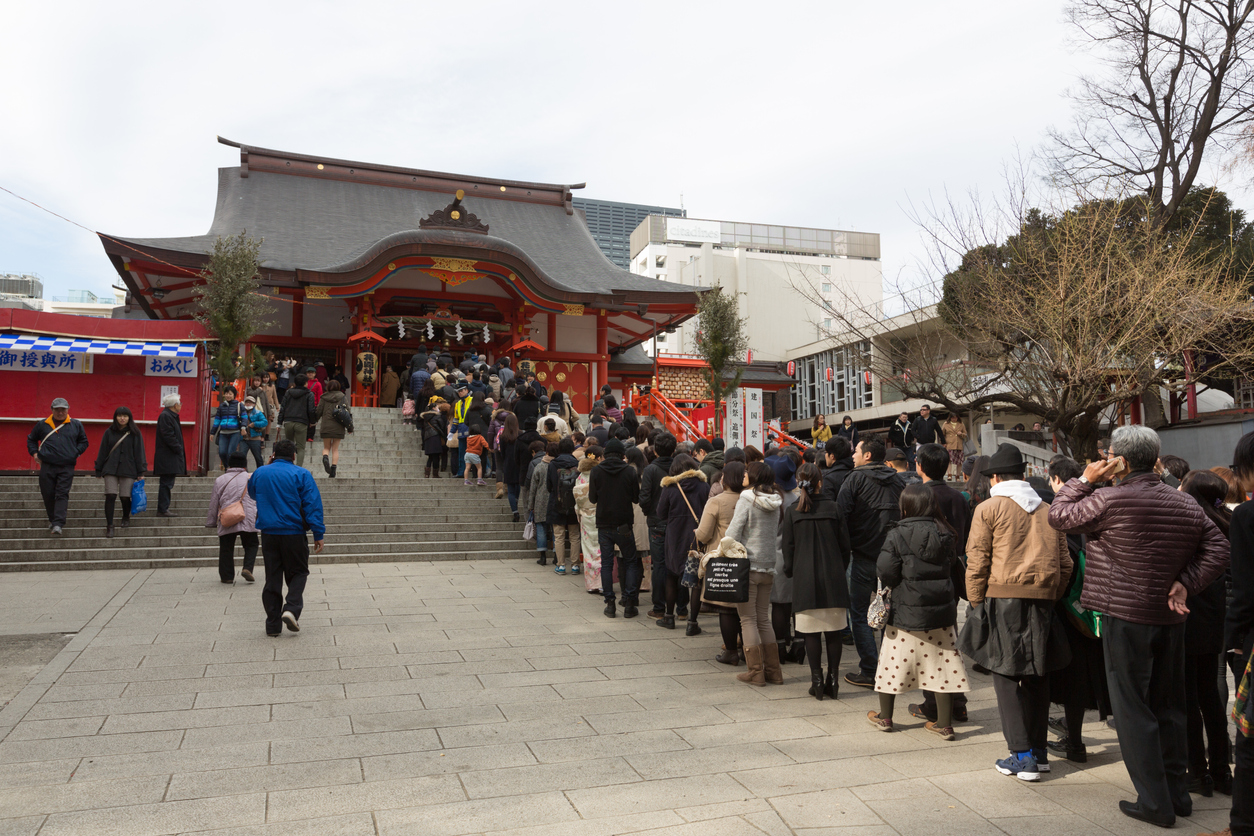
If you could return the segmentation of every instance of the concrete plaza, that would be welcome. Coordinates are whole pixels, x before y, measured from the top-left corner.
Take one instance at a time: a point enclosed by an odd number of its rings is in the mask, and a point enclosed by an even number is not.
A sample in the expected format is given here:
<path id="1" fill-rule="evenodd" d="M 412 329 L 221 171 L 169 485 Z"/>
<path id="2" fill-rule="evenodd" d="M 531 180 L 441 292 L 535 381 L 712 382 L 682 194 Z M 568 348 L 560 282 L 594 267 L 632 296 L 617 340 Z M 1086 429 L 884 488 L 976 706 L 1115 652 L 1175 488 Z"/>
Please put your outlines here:
<path id="1" fill-rule="evenodd" d="M 299 634 L 264 635 L 259 585 L 221 585 L 215 569 L 13 573 L 0 586 L 0 636 L 46 634 L 47 664 L 18 666 L 0 718 L 0 836 L 151 836 L 185 833 L 279 836 L 508 834 L 512 836 L 606 836 L 613 834 L 1001 834 L 1149 833 L 1155 830 L 1121 816 L 1116 802 L 1133 797 L 1112 730 L 1094 721 L 1085 730 L 1091 760 L 1082 768 L 1060 760 L 1037 786 L 996 774 L 991 765 L 1004 751 L 989 679 L 974 674 L 970 721 L 951 744 L 927 734 L 899 700 L 894 734 L 875 732 L 864 718 L 877 705 L 874 693 L 844 685 L 838 702 L 807 697 L 808 668 L 785 665 L 786 685 L 756 688 L 735 682 L 733 669 L 712 662 L 720 644 L 713 618 L 696 639 L 656 627 L 650 619 L 605 619 L 599 598 L 584 593 L 582 578 L 565 578 L 527 561 L 314 565 Z M 1195 815 L 1176 827 L 1183 833 L 1226 827 L 1228 797 L 1195 798 Z"/>

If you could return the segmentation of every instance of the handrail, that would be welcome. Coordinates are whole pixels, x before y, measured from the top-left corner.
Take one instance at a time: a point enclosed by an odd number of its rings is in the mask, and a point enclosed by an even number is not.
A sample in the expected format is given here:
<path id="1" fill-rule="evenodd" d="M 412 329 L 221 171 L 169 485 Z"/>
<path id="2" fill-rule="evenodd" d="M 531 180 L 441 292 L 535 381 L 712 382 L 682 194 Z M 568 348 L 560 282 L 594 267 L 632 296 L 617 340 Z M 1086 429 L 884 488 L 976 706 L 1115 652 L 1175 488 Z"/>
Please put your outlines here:
<path id="1" fill-rule="evenodd" d="M 706 437 L 679 407 L 654 387 L 647 393 L 641 395 L 639 401 L 633 401 L 639 404 L 638 411 L 642 409 L 648 415 L 662 421 L 668 431 L 680 441 L 694 441 Z"/>
<path id="2" fill-rule="evenodd" d="M 790 443 L 802 450 L 810 449 L 813 445 L 809 445 L 794 437 L 775 428 L 769 424 L 766 424 L 767 437 L 774 436 L 780 441 L 784 443 Z"/>

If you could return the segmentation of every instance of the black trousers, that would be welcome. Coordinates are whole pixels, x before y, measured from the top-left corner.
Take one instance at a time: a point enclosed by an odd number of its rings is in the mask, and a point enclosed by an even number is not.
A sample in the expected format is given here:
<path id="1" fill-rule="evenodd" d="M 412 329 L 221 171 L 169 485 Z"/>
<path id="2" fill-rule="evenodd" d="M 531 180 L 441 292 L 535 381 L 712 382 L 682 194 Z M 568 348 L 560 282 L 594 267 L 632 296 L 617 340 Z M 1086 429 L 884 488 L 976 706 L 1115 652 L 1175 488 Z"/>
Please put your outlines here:
<path id="1" fill-rule="evenodd" d="M 160 513 L 168 511 L 171 503 L 172 490 L 174 486 L 176 477 L 175 475 L 161 475 L 159 478 L 159 486 L 157 510 Z"/>
<path id="2" fill-rule="evenodd" d="M 1229 742 L 1226 700 L 1220 694 L 1218 673 L 1223 670 L 1219 653 L 1185 655 L 1186 710 L 1189 766 L 1190 775 L 1195 781 L 1209 775 L 1218 782 L 1229 775 Z"/>
<path id="3" fill-rule="evenodd" d="M 42 463 L 39 475 L 39 485 L 48 520 L 50 526 L 65 526 L 68 512 L 68 502 L 74 475 L 74 465 L 53 465 Z"/>
<path id="4" fill-rule="evenodd" d="M 262 600 L 266 615 L 266 632 L 272 634 L 280 632 L 282 611 L 289 611 L 299 620 L 303 607 L 303 593 L 309 573 L 309 548 L 306 534 L 270 534 L 262 532 L 261 543 L 266 576 L 262 596 Z M 283 593 L 284 582 L 287 586 L 286 599 Z"/>
<path id="5" fill-rule="evenodd" d="M 219 571 L 220 577 L 225 583 L 234 580 L 234 547 L 237 535 L 244 548 L 243 569 L 251 572 L 254 567 L 258 549 L 258 534 L 254 532 L 235 532 L 219 536 Z"/>
<path id="6" fill-rule="evenodd" d="M 1048 734 L 1049 691 L 1048 678 L 1043 676 L 1028 676 L 1016 678 L 994 673 L 992 678 L 1004 735 L 1009 750 L 1014 753 L 1046 750 Z"/>
<path id="7" fill-rule="evenodd" d="M 1191 810 L 1192 802 L 1187 789 L 1187 734 L 1185 682 L 1184 624 L 1168 625 L 1137 624 L 1109 616 L 1102 616 L 1102 637 L 1110 697 L 1123 759 L 1143 810 L 1155 817 L 1172 818 L 1176 809 Z"/>

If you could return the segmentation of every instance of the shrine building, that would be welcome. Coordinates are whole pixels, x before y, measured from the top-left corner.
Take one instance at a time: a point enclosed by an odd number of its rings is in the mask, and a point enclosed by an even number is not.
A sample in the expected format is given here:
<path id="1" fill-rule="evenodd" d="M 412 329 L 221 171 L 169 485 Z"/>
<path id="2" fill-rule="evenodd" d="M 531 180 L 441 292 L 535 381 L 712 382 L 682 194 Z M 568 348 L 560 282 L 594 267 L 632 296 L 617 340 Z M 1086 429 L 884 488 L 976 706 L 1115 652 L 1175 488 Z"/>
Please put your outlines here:
<path id="1" fill-rule="evenodd" d="M 448 352 L 459 362 L 465 351 L 532 362 L 538 379 L 570 396 L 576 409 L 586 414 L 603 383 L 620 390 L 624 378 L 609 366 L 613 358 L 694 316 L 702 290 L 633 274 L 609 261 L 598 247 L 581 213 L 572 206 L 573 192 L 584 185 L 557 185 L 467 176 L 348 161 L 251 147 L 219 138 L 219 142 L 240 149 L 240 165 L 219 169 L 215 217 L 206 235 L 176 238 L 142 238 L 100 234 L 102 245 L 136 303 L 154 320 L 187 320 L 195 314 L 198 278 L 218 237 L 242 233 L 262 240 L 259 259 L 263 290 L 273 298 L 273 326 L 251 338 L 248 347 L 351 368 L 357 351 L 372 351 L 385 365 L 405 366 L 416 351 Z M 375 405 L 378 385 L 363 386 L 353 378 L 353 404 Z"/>

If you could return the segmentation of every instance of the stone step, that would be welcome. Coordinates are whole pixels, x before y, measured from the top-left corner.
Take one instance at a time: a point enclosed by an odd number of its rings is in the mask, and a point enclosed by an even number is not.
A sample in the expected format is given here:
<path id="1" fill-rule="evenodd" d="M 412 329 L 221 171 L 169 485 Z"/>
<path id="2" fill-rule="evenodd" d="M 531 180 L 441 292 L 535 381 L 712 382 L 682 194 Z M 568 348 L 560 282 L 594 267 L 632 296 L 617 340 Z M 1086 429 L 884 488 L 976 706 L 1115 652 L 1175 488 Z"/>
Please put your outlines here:
<path id="1" fill-rule="evenodd" d="M 213 558 L 157 557 L 52 561 L 0 562 L 0 572 L 111 569 L 204 568 L 217 566 L 216 553 Z M 508 560 L 535 559 L 535 550 L 497 551 L 488 550 L 448 554 L 410 554 L 390 553 L 339 555 L 326 550 L 321 554 L 314 554 L 311 546 L 310 564 L 396 562 L 468 561 L 481 560 Z M 243 551 L 236 549 L 237 568 Z"/>
<path id="2" fill-rule="evenodd" d="M 219 542 L 215 536 L 199 545 L 180 546 L 169 555 L 154 554 L 152 549 L 137 546 L 113 545 L 118 541 L 102 540 L 108 546 L 64 548 L 53 550 L 14 549 L 0 549 L 0 563 L 48 561 L 58 562 L 79 560 L 138 559 L 170 556 L 212 558 L 216 560 Z M 452 544 L 437 542 L 416 543 L 408 539 L 391 541 L 377 540 L 370 542 L 347 542 L 329 541 L 337 555 L 380 554 L 433 555 L 458 554 L 468 551 L 505 551 L 525 550 L 528 544 L 519 537 L 515 538 L 481 538 L 473 544 Z M 430 557 L 408 557 L 404 559 L 430 559 Z"/>
<path id="3" fill-rule="evenodd" d="M 201 526 L 199 531 L 182 529 L 159 533 L 134 528 L 116 529 L 117 537 L 110 539 L 103 538 L 104 523 L 102 518 L 95 528 L 70 529 L 65 535 L 57 537 L 44 530 L 34 530 L 30 535 L 0 537 L 0 552 L 23 551 L 72 551 L 76 549 L 102 547 L 116 548 L 183 549 L 205 546 L 207 536 L 216 537 L 216 530 Z M 384 542 L 404 542 L 449 548 L 472 547 L 479 543 L 514 539 L 515 531 L 495 526 L 453 526 L 449 527 L 429 527 L 425 530 L 385 532 L 375 531 L 357 532 L 329 529 L 337 538 L 337 543 L 378 545 Z M 509 529 L 515 528 L 514 524 L 506 522 Z M 521 541 L 521 526 L 516 537 Z"/>
<path id="4" fill-rule="evenodd" d="M 512 523 L 511 513 L 507 511 L 498 514 L 474 515 L 452 521 L 412 520 L 403 516 L 379 518 L 378 522 L 366 523 L 352 521 L 327 523 L 327 530 L 336 534 L 355 535 L 425 537 L 450 535 L 451 531 L 465 530 L 471 532 L 522 532 L 522 523 Z M 216 532 L 203 525 L 202 517 L 150 518 L 146 514 L 133 517 L 128 528 L 117 527 L 115 540 L 141 540 L 154 542 L 158 539 L 186 537 L 203 538 Z M 16 548 L 15 541 L 33 540 L 53 544 L 70 542 L 78 538 L 101 539 L 97 527 L 103 532 L 104 520 L 101 514 L 94 517 L 76 518 L 59 539 L 51 535 L 46 525 L 6 528 L 0 530 L 0 544 L 11 544 L 3 547 Z"/>

